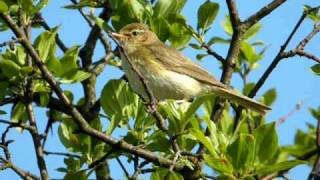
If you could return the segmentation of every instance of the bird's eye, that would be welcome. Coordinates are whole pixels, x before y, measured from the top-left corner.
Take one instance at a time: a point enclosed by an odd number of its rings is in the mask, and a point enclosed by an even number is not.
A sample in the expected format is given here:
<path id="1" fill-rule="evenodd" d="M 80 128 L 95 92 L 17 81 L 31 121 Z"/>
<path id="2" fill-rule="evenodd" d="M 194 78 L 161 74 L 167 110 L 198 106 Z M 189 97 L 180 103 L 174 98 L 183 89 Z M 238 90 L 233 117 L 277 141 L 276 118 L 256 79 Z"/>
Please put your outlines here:
<path id="1" fill-rule="evenodd" d="M 132 34 L 133 35 L 135 36 L 139 34 L 138 33 L 137 31 L 133 31 Z"/>

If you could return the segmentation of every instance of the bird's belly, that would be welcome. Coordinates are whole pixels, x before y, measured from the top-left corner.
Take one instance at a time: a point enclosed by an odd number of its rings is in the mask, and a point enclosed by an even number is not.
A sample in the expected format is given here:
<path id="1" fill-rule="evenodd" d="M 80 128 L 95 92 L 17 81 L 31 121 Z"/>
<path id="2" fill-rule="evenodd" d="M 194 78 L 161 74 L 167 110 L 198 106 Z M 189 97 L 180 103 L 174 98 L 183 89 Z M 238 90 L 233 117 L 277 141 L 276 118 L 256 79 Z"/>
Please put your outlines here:
<path id="1" fill-rule="evenodd" d="M 186 75 L 181 74 L 171 71 L 169 71 L 163 68 L 148 68 L 141 66 L 137 65 L 136 67 L 143 76 L 143 77 L 147 82 L 148 87 L 152 92 L 152 93 L 157 100 L 174 99 L 178 100 L 185 99 L 189 99 L 193 97 L 198 96 L 203 90 L 201 83 L 194 79 Z M 130 85 L 133 90 L 144 98 L 149 100 L 149 98 L 141 81 L 136 72 L 133 71 L 130 66 L 126 61 L 123 61 L 123 69 L 125 72 L 128 79 Z"/>

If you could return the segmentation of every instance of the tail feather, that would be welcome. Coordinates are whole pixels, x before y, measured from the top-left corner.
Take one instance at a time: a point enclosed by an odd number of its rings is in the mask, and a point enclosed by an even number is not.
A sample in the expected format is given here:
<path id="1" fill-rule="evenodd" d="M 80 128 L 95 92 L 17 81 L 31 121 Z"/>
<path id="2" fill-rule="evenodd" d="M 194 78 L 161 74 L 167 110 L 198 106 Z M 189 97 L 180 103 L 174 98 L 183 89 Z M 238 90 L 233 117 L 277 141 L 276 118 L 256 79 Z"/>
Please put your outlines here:
<path id="1" fill-rule="evenodd" d="M 235 102 L 239 104 L 240 105 L 258 112 L 264 115 L 268 112 L 267 111 L 271 110 L 271 108 L 256 101 L 250 98 L 240 94 L 235 91 L 231 89 L 219 88 L 215 88 L 214 93 L 224 98 Z"/>

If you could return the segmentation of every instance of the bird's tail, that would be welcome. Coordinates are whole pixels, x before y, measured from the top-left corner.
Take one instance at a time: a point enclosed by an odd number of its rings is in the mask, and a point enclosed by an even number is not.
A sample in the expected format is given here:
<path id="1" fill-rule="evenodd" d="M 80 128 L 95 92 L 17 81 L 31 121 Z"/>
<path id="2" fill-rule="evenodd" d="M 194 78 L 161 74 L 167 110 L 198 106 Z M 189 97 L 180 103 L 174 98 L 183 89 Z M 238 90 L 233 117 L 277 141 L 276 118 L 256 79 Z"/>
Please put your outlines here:
<path id="1" fill-rule="evenodd" d="M 213 92 L 219 96 L 232 101 L 246 108 L 251 109 L 260 113 L 263 115 L 264 115 L 268 112 L 267 111 L 271 110 L 271 108 L 256 101 L 250 98 L 240 94 L 235 91 L 231 89 L 229 89 L 218 87 L 219 88 L 214 88 Z"/>

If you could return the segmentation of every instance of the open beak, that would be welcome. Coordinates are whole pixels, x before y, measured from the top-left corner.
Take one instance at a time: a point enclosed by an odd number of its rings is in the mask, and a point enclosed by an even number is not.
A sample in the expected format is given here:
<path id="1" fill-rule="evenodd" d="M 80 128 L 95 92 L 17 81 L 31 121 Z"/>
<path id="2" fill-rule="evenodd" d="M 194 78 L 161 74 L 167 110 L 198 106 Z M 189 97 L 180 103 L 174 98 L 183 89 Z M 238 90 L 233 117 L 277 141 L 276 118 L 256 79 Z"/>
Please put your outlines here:
<path id="1" fill-rule="evenodd" d="M 113 38 L 118 41 L 126 38 L 127 37 L 123 35 L 118 33 L 112 32 L 110 32 L 109 35 Z"/>

